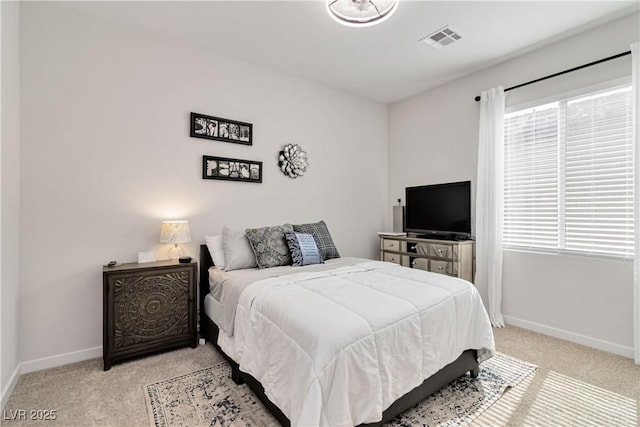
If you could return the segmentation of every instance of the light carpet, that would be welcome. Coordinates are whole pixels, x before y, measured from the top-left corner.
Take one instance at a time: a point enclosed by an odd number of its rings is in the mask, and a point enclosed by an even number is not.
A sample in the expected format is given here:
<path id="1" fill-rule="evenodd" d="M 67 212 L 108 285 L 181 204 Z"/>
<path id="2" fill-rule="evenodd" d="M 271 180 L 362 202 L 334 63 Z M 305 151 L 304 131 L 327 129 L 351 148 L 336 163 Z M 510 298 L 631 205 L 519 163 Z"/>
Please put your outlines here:
<path id="1" fill-rule="evenodd" d="M 225 362 L 208 368 L 146 386 L 147 407 L 152 425 L 159 427 L 190 427 L 201 426 L 224 427 L 273 426 L 279 425 L 246 385 L 237 386 L 230 378 L 230 366 Z M 452 426 L 467 425 L 500 398 L 508 387 L 516 387 L 524 378 L 535 372 L 536 366 L 518 359 L 497 352 L 493 357 L 481 364 L 479 377 L 473 380 L 469 375 L 465 375 L 426 399 L 418 405 L 395 418 L 388 425 L 394 427 L 404 427 L 420 425 L 429 426 Z"/>

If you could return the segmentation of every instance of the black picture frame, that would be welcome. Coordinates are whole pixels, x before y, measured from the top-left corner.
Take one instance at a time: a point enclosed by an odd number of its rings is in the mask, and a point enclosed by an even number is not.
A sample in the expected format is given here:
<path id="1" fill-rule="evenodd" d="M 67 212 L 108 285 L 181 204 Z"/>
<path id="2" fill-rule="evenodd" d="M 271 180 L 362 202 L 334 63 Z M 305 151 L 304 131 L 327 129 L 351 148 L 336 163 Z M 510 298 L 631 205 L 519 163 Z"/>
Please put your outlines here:
<path id="1" fill-rule="evenodd" d="M 262 183 L 262 173 L 263 163 L 260 161 L 245 160 L 203 155 L 202 172 L 202 179 L 209 179 L 246 182 Z"/>
<path id="2" fill-rule="evenodd" d="M 247 145 L 252 145 L 253 125 L 249 123 L 191 112 L 190 115 L 190 136 L 196 138 L 200 138 Z"/>

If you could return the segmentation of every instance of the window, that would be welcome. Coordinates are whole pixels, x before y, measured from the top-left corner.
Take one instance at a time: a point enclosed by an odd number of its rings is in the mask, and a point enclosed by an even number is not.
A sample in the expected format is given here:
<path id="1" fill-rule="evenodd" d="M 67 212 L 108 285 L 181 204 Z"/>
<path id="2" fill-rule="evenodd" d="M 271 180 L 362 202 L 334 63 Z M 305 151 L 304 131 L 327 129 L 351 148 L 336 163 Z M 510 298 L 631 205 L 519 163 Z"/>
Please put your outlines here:
<path id="1" fill-rule="evenodd" d="M 631 85 L 625 85 L 513 112 L 505 116 L 504 243 L 505 247 L 604 255 L 627 258 L 633 257 L 633 161 Z"/>

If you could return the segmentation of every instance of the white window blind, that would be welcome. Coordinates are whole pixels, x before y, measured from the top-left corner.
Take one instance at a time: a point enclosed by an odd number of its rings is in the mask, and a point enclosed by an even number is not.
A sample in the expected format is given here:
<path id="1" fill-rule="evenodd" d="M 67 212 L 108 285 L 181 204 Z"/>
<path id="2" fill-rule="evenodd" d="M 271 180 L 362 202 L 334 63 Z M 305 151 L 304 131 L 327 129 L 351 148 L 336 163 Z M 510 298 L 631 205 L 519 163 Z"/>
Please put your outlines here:
<path id="1" fill-rule="evenodd" d="M 627 258 L 633 256 L 633 152 L 631 118 L 631 87 L 626 85 L 509 113 L 505 118 L 505 178 L 504 246 L 530 249 L 597 254 Z"/>

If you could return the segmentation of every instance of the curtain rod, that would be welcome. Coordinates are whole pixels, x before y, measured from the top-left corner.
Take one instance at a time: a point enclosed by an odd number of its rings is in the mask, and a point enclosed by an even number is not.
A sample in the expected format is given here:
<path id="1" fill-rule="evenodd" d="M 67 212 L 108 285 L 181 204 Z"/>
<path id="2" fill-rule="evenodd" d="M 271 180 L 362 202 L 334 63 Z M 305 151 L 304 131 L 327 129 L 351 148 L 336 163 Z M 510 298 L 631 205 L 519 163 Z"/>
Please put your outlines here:
<path id="1" fill-rule="evenodd" d="M 631 50 L 624 52 L 579 66 L 549 75 L 533 80 L 510 87 L 503 90 L 505 92 L 522 87 L 545 80 L 551 78 L 555 77 L 575 71 L 611 60 L 631 54 Z M 477 96 L 474 98 L 476 102 L 480 101 L 481 97 Z"/>

